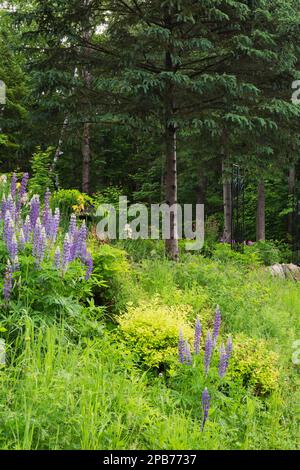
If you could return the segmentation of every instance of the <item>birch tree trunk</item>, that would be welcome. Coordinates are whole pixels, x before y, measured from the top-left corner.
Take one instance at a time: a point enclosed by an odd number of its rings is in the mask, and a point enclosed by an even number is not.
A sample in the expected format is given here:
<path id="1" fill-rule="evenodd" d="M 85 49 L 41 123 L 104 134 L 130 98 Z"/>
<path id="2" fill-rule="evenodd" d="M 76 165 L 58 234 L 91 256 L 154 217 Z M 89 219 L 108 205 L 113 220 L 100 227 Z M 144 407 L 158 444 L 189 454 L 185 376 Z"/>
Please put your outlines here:
<path id="1" fill-rule="evenodd" d="M 265 241 L 265 185 L 264 180 L 262 177 L 259 181 L 258 185 L 257 194 L 257 204 L 256 225 L 256 241 Z"/>
<path id="2" fill-rule="evenodd" d="M 295 167 L 294 165 L 289 168 L 288 183 L 288 192 L 290 197 L 293 198 L 295 187 L 296 178 L 295 177 Z M 292 212 L 288 214 L 288 233 L 292 238 L 293 234 L 293 214 Z"/>
<path id="3" fill-rule="evenodd" d="M 166 202 L 170 209 L 170 238 L 166 239 L 165 242 L 166 253 L 169 258 L 177 262 L 179 258 L 178 239 L 178 228 L 177 193 L 177 131 L 176 126 L 171 122 L 174 115 L 175 104 L 173 84 L 169 83 L 166 87 L 166 101 L 165 105 L 166 117 L 165 131 L 166 147 L 166 175 L 165 182 Z M 166 67 L 168 71 L 173 71 L 172 57 L 171 52 L 166 52 Z"/>

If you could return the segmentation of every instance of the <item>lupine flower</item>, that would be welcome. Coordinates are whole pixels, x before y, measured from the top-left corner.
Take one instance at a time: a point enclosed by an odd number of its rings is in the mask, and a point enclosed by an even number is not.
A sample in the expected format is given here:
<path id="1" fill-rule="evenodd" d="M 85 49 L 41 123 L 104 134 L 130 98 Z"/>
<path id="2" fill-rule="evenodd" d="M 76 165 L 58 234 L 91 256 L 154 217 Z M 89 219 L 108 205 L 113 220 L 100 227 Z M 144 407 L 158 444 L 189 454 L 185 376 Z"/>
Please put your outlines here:
<path id="1" fill-rule="evenodd" d="M 194 350 L 195 354 L 199 354 L 200 350 L 200 342 L 202 329 L 200 321 L 198 317 L 197 316 L 195 328 L 194 345 Z"/>
<path id="2" fill-rule="evenodd" d="M 56 207 L 55 212 L 53 217 L 51 217 L 51 224 L 49 228 L 49 237 L 52 243 L 54 243 L 56 240 L 59 226 L 60 220 L 60 212 L 58 207 L 57 209 Z"/>
<path id="3" fill-rule="evenodd" d="M 220 330 L 221 322 L 221 313 L 219 307 L 220 306 L 217 306 L 214 323 L 213 330 L 213 347 L 215 347 Z"/>
<path id="4" fill-rule="evenodd" d="M 70 241 L 69 236 L 70 235 L 66 234 L 63 245 L 62 264 L 63 269 L 65 270 L 67 266 L 70 261 Z"/>
<path id="5" fill-rule="evenodd" d="M 21 183 L 19 194 L 20 201 L 22 202 L 23 199 L 26 193 L 27 186 L 29 179 L 29 175 L 28 173 L 24 173 L 22 178 Z"/>
<path id="6" fill-rule="evenodd" d="M 5 194 L 3 194 L 2 199 L 1 209 L 1 213 L 3 220 L 5 217 L 5 216 L 7 209 L 7 203 Z"/>
<path id="7" fill-rule="evenodd" d="M 210 406 L 210 397 L 207 388 L 205 388 L 202 394 L 202 404 L 203 416 L 201 428 L 201 431 L 203 431 L 204 427 L 208 417 Z"/>
<path id="8" fill-rule="evenodd" d="M 4 299 L 9 302 L 10 298 L 13 285 L 12 274 L 12 267 L 10 261 L 8 260 L 5 272 L 4 283 L 3 287 L 3 291 Z"/>
<path id="9" fill-rule="evenodd" d="M 61 269 L 60 268 L 61 262 L 61 251 L 59 246 L 58 245 L 55 251 L 54 258 L 54 264 L 57 270 Z"/>
<path id="10" fill-rule="evenodd" d="M 85 261 L 85 263 L 87 267 L 85 278 L 86 282 L 87 281 L 89 280 L 93 270 L 93 260 L 91 255 L 89 253 Z"/>
<path id="11" fill-rule="evenodd" d="M 74 260 L 79 252 L 78 248 L 79 238 L 79 232 L 80 232 L 76 227 L 73 233 L 71 245 L 70 254 L 70 259 L 71 261 Z"/>
<path id="12" fill-rule="evenodd" d="M 205 348 L 204 363 L 205 371 L 206 375 L 208 372 L 211 360 L 213 348 L 213 343 L 212 339 L 211 334 L 209 331 L 207 334 Z"/>
<path id="13" fill-rule="evenodd" d="M 76 256 L 77 256 L 81 259 L 85 259 L 86 255 L 86 246 L 87 234 L 87 230 L 85 222 L 83 222 L 81 227 L 79 231 L 77 247 L 77 251 Z"/>
<path id="14" fill-rule="evenodd" d="M 44 258 L 46 245 L 46 240 L 47 240 L 45 228 L 43 226 L 40 231 L 38 242 L 37 250 L 36 255 L 38 263 L 41 264 Z"/>
<path id="15" fill-rule="evenodd" d="M 34 195 L 31 200 L 30 203 L 30 221 L 32 229 L 35 227 L 37 220 L 39 216 L 40 208 L 40 202 L 39 197 L 38 195 Z"/>
<path id="16" fill-rule="evenodd" d="M 13 233 L 13 222 L 11 219 L 10 212 L 8 211 L 7 210 L 5 215 L 4 222 L 4 227 L 3 238 L 7 245 L 11 241 Z"/>
<path id="17" fill-rule="evenodd" d="M 11 217 L 13 217 L 15 211 L 14 210 L 14 202 L 12 197 L 11 194 L 9 194 L 7 199 L 6 206 L 6 211 L 8 211 L 9 212 Z"/>
<path id="18" fill-rule="evenodd" d="M 12 197 L 13 199 L 16 193 L 17 179 L 17 178 L 16 174 L 14 172 L 11 178 L 11 186 L 10 193 Z"/>
<path id="19" fill-rule="evenodd" d="M 23 230 L 25 241 L 26 242 L 28 242 L 30 237 L 30 234 L 32 229 L 30 221 L 30 219 L 29 215 L 27 215 L 25 221 L 24 225 L 23 226 Z"/>
<path id="20" fill-rule="evenodd" d="M 13 234 L 12 238 L 8 244 L 7 246 L 11 259 L 14 260 L 18 253 L 18 244 L 17 239 L 15 234 Z"/>
<path id="21" fill-rule="evenodd" d="M 226 350 L 224 344 L 222 344 L 220 350 L 220 355 L 218 371 L 220 378 L 223 378 L 225 375 L 227 368 L 228 365 L 227 356 Z"/>
<path id="22" fill-rule="evenodd" d="M 39 217 L 38 217 L 35 224 L 34 228 L 33 243 L 32 252 L 33 256 L 38 256 L 40 242 L 41 232 L 42 227 L 41 224 Z"/>
<path id="23" fill-rule="evenodd" d="M 76 216 L 75 214 L 72 214 L 70 218 L 69 230 L 68 231 L 70 238 L 73 237 L 76 230 L 77 221 Z"/>
<path id="24" fill-rule="evenodd" d="M 190 349 L 190 346 L 188 340 L 186 340 L 185 343 L 185 360 L 186 364 L 191 365 L 192 363 L 192 357 Z"/>
<path id="25" fill-rule="evenodd" d="M 232 339 L 233 338 L 229 337 L 227 342 L 226 349 L 227 363 L 228 363 L 230 358 L 232 354 L 233 346 Z"/>
<path id="26" fill-rule="evenodd" d="M 183 336 L 182 330 L 181 329 L 179 334 L 178 349 L 178 358 L 180 363 L 183 364 L 185 361 L 185 342 Z"/>
<path id="27" fill-rule="evenodd" d="M 24 250 L 25 244 L 26 243 L 24 233 L 23 228 L 20 229 L 19 238 L 19 246 L 21 250 Z"/>

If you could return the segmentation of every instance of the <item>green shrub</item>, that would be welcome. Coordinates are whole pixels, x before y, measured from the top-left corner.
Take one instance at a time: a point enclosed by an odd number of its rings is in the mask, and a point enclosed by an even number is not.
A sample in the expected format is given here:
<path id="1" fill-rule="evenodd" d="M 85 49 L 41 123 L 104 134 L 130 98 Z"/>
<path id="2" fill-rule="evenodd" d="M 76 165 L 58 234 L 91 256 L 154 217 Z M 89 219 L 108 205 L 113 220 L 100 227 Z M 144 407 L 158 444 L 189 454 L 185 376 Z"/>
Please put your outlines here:
<path id="1" fill-rule="evenodd" d="M 253 338 L 249 338 L 244 335 L 239 335 L 234 338 L 234 350 L 231 362 L 231 366 L 229 372 L 230 377 L 234 380 L 241 380 L 243 385 L 252 389 L 254 394 L 262 396 L 266 395 L 277 389 L 279 377 L 278 364 L 278 355 L 274 352 L 269 350 L 266 341 Z"/>
<path id="2" fill-rule="evenodd" d="M 182 305 L 174 307 L 162 305 L 156 297 L 150 302 L 142 302 L 136 307 L 129 305 L 127 312 L 119 316 L 118 320 L 120 328 L 121 335 L 132 351 L 136 353 L 139 359 L 148 367 L 163 370 L 172 367 L 177 360 L 178 336 L 181 327 L 184 337 L 191 340 L 193 336 L 193 329 L 189 323 L 188 318 L 190 311 L 190 307 Z"/>
<path id="3" fill-rule="evenodd" d="M 72 213 L 79 215 L 85 214 L 87 210 L 93 203 L 92 198 L 87 195 L 82 193 L 75 189 L 62 189 L 52 194 L 51 200 L 51 207 L 54 208 L 58 207 L 63 219 L 68 221 Z"/>
<path id="4" fill-rule="evenodd" d="M 95 241 L 92 248 L 94 268 L 93 275 L 95 277 L 99 277 L 102 282 L 98 285 L 94 283 L 93 290 L 93 295 L 95 302 L 99 305 L 103 305 L 109 308 L 111 314 L 119 310 L 119 304 L 124 305 L 129 299 L 126 298 L 122 303 L 123 291 L 123 281 L 126 273 L 130 271 L 130 267 L 127 258 L 126 252 L 122 250 L 107 244 L 103 244 L 101 245 Z"/>

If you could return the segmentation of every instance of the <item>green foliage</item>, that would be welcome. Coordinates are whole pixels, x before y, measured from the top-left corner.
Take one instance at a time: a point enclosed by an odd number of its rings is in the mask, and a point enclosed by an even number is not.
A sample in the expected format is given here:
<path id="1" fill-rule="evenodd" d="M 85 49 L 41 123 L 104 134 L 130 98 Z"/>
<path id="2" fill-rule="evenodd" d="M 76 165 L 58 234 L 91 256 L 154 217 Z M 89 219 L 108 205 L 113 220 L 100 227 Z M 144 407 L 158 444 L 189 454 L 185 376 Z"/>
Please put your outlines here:
<path id="1" fill-rule="evenodd" d="M 162 370 L 172 368 L 178 359 L 177 354 L 179 330 L 182 328 L 184 337 L 191 340 L 193 336 L 193 330 L 188 321 L 190 310 L 188 306 L 169 307 L 161 304 L 157 298 L 153 298 L 151 303 L 143 302 L 137 307 L 129 305 L 126 313 L 119 316 L 118 320 L 121 336 L 125 341 L 128 346 L 147 367 Z"/>
<path id="2" fill-rule="evenodd" d="M 30 191 L 34 194 L 44 195 L 46 189 L 48 188 L 53 191 L 54 183 L 54 175 L 51 175 L 51 165 L 53 157 L 53 148 L 49 147 L 44 151 L 39 147 L 36 152 L 33 156 L 31 164 L 32 168 L 32 176 L 30 180 Z"/>
<path id="3" fill-rule="evenodd" d="M 258 340 L 254 338 L 248 338 L 242 334 L 234 338 L 234 351 L 229 372 L 229 377 L 233 380 L 238 380 L 246 387 L 250 387 L 255 395 L 264 395 L 269 394 L 277 389 L 279 384 L 279 373 L 278 366 L 279 356 L 274 352 L 269 350 L 268 345 L 262 340 Z"/>

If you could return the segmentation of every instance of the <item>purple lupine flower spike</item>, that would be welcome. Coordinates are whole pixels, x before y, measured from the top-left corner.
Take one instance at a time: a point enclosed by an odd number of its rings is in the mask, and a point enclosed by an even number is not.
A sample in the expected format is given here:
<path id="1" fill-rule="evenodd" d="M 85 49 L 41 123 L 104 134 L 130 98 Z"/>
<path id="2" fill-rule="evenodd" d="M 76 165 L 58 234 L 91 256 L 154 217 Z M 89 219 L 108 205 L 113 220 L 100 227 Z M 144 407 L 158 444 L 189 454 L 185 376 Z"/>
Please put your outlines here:
<path id="1" fill-rule="evenodd" d="M 31 200 L 30 203 L 30 221 L 32 229 L 35 227 L 38 217 L 39 219 L 40 207 L 40 202 L 39 197 L 38 195 L 34 195 Z"/>
<path id="2" fill-rule="evenodd" d="M 222 344 L 220 350 L 220 355 L 218 371 L 219 375 L 221 379 L 225 376 L 228 364 L 227 357 L 226 349 L 224 345 L 225 344 Z"/>
<path id="3" fill-rule="evenodd" d="M 40 231 L 39 237 L 37 250 L 36 254 L 38 263 L 41 264 L 44 259 L 45 254 L 46 242 L 47 238 L 46 236 L 46 232 L 44 227 L 42 227 Z"/>
<path id="4" fill-rule="evenodd" d="M 179 334 L 178 349 L 178 359 L 181 364 L 184 364 L 185 360 L 185 342 L 183 336 L 182 330 L 181 329 Z"/>
<path id="5" fill-rule="evenodd" d="M 14 198 L 16 194 L 17 178 L 16 174 L 14 172 L 11 178 L 11 184 L 10 193 L 12 197 L 13 198 Z"/>
<path id="6" fill-rule="evenodd" d="M 217 346 L 216 345 L 217 339 L 219 335 L 221 323 L 221 313 L 219 307 L 220 306 L 217 306 L 214 323 L 213 330 L 213 347 Z"/>
<path id="7" fill-rule="evenodd" d="M 200 344 L 202 329 L 201 323 L 198 317 L 197 316 L 195 328 L 194 345 L 194 350 L 195 354 L 199 354 L 200 352 Z"/>
<path id="8" fill-rule="evenodd" d="M 205 347 L 204 364 L 206 376 L 208 373 L 212 355 L 213 347 L 213 343 L 212 339 L 211 334 L 209 331 L 207 334 Z"/>
<path id="9" fill-rule="evenodd" d="M 26 242 L 28 242 L 30 237 L 30 234 L 32 229 L 30 221 L 30 219 L 29 215 L 27 215 L 25 221 L 24 225 L 23 226 L 23 230 L 25 241 Z"/>
<path id="10" fill-rule="evenodd" d="M 71 249 L 70 243 L 70 239 L 68 234 L 66 234 L 63 245 L 62 264 L 63 269 L 66 270 L 68 263 L 69 265 L 70 259 L 70 247 Z"/>
<path id="11" fill-rule="evenodd" d="M 21 202 L 23 202 L 23 199 L 26 193 L 27 186 L 29 179 L 29 175 L 28 173 L 24 173 L 22 178 L 21 183 L 19 194 L 19 199 L 20 197 Z"/>
<path id="12" fill-rule="evenodd" d="M 34 257 L 38 256 L 39 251 L 41 232 L 42 228 L 39 217 L 37 219 L 34 227 L 33 242 L 32 253 Z"/>
<path id="13" fill-rule="evenodd" d="M 13 285 L 12 274 L 12 267 L 10 261 L 8 260 L 5 272 L 4 282 L 3 289 L 3 293 L 5 301 L 8 302 L 10 299 L 12 289 Z"/>
<path id="14" fill-rule="evenodd" d="M 226 347 L 226 351 L 227 365 L 228 365 L 230 358 L 232 354 L 233 347 L 232 338 L 230 337 L 229 336 Z"/>
<path id="15" fill-rule="evenodd" d="M 7 209 L 7 202 L 5 194 L 3 194 L 2 198 L 1 213 L 3 220 L 5 217 L 5 216 Z"/>
<path id="16" fill-rule="evenodd" d="M 58 245 L 55 251 L 54 258 L 54 265 L 58 271 L 60 269 L 61 261 L 61 251 L 59 246 Z"/>
<path id="17" fill-rule="evenodd" d="M 24 232 L 22 227 L 20 230 L 19 237 L 19 246 L 21 251 L 23 251 L 25 246 L 25 242 L 26 243 Z"/>
<path id="18" fill-rule="evenodd" d="M 202 394 L 202 404 L 203 416 L 201 428 L 201 431 L 203 431 L 204 427 L 208 417 L 210 406 L 210 399 L 211 401 L 207 388 L 205 388 Z"/>
<path id="19" fill-rule="evenodd" d="M 192 357 L 190 347 L 188 340 L 186 340 L 185 343 L 185 360 L 186 364 L 191 365 L 192 363 Z"/>
<path id="20" fill-rule="evenodd" d="M 89 252 L 85 261 L 85 264 L 87 268 L 85 278 L 86 282 L 87 281 L 89 280 L 93 270 L 93 261 L 92 257 L 90 253 Z"/>
<path id="21" fill-rule="evenodd" d="M 17 239 L 15 234 L 14 234 L 9 244 L 8 243 L 8 248 L 11 259 L 14 260 L 15 258 L 18 254 L 18 244 Z"/>
<path id="22" fill-rule="evenodd" d="M 76 230 L 77 221 L 76 216 L 75 214 L 72 214 L 70 218 L 69 231 L 68 230 L 70 238 L 73 237 Z"/>

